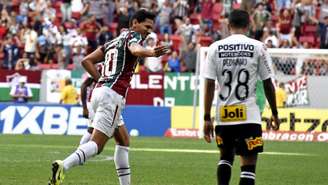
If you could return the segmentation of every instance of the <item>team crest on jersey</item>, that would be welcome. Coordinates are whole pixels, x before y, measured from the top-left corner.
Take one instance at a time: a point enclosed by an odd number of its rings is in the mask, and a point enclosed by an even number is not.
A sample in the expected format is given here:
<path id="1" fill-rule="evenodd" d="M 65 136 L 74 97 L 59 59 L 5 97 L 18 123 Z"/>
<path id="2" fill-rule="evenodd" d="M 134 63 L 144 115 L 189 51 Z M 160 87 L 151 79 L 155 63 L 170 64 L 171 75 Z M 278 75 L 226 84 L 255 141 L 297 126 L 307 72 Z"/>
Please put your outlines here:
<path id="1" fill-rule="evenodd" d="M 241 121 L 245 121 L 247 118 L 246 110 L 246 106 L 242 104 L 239 105 L 223 106 L 220 107 L 220 120 L 223 122 L 230 122 Z"/>
<path id="2" fill-rule="evenodd" d="M 245 139 L 247 146 L 248 150 L 252 150 L 257 147 L 262 146 L 263 146 L 263 142 L 262 137 L 257 137 L 253 139 L 253 137 L 252 137 L 248 139 Z"/>
<path id="3" fill-rule="evenodd" d="M 223 144 L 223 141 L 221 137 L 217 135 L 216 136 L 216 142 L 218 146 L 219 146 Z"/>

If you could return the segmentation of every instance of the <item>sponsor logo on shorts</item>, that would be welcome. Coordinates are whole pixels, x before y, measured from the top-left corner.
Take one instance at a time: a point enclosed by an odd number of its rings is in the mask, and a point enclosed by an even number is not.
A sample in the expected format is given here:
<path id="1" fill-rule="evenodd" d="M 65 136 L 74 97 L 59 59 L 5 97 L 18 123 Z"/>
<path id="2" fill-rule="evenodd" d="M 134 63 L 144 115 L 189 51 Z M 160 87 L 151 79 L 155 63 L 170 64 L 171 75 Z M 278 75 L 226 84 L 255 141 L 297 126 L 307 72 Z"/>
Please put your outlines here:
<path id="1" fill-rule="evenodd" d="M 216 136 L 216 141 L 217 145 L 222 145 L 223 143 L 223 141 L 221 137 L 220 136 Z"/>
<path id="2" fill-rule="evenodd" d="M 263 142 L 262 137 L 257 137 L 253 139 L 253 137 L 252 137 L 248 139 L 245 139 L 248 149 L 248 150 L 252 150 L 257 147 L 262 146 L 263 146 Z"/>

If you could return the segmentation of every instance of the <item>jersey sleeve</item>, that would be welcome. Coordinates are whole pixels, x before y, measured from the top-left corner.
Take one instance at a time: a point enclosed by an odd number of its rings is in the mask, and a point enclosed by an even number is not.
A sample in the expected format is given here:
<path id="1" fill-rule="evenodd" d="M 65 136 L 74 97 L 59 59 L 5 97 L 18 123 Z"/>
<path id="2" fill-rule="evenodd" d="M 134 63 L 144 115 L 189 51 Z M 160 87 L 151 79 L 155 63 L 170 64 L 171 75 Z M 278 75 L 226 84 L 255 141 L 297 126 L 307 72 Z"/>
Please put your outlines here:
<path id="1" fill-rule="evenodd" d="M 261 46 L 263 47 L 260 47 L 259 54 L 258 68 L 259 76 L 261 80 L 265 80 L 270 78 L 273 77 L 274 73 L 273 75 L 272 62 L 272 60 L 265 46 Z"/>
<path id="2" fill-rule="evenodd" d="M 128 46 L 129 46 L 134 43 L 141 44 L 143 39 L 142 38 L 141 34 L 137 32 L 131 32 L 129 36 L 129 38 L 127 42 L 128 42 Z"/>
<path id="3" fill-rule="evenodd" d="M 207 55 L 207 57 L 205 61 L 204 68 L 202 72 L 203 74 L 202 76 L 205 78 L 211 79 L 215 80 L 217 76 L 216 74 L 217 64 L 215 58 L 216 60 L 216 48 L 214 44 L 212 44 L 209 48 Z"/>

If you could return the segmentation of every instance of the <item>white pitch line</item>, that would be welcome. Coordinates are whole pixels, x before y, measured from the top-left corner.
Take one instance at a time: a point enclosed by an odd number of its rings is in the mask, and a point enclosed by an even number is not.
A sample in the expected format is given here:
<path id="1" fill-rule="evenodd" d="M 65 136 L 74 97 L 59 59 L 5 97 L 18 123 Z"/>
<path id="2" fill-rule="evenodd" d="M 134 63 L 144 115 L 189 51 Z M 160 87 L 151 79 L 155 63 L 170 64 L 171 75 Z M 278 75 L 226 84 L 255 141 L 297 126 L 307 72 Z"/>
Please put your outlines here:
<path id="1" fill-rule="evenodd" d="M 213 154 L 217 154 L 220 152 L 217 150 L 210 150 L 190 149 L 177 149 L 157 148 L 130 148 L 130 151 L 145 152 L 157 152 L 176 153 L 194 153 Z M 30 145 L 22 144 L 0 144 L 0 151 L 5 147 L 11 147 L 30 148 L 49 148 L 56 149 L 74 148 L 74 146 L 56 145 L 42 145 L 34 144 Z M 280 152 L 279 152 L 264 152 L 260 154 L 268 155 L 272 155 L 291 156 L 316 156 L 315 154 L 303 153 Z M 115 150 L 108 147 L 104 149 L 107 150 Z"/>

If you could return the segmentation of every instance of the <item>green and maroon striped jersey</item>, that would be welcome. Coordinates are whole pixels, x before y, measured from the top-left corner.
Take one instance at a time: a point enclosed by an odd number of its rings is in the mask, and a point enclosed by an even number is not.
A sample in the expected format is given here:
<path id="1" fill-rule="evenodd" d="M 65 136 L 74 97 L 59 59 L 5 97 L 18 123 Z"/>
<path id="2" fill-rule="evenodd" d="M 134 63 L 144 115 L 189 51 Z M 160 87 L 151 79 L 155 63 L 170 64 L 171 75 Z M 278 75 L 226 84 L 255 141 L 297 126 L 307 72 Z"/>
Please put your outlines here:
<path id="1" fill-rule="evenodd" d="M 129 30 L 122 32 L 119 36 L 112 40 L 106 43 L 101 47 L 105 55 L 104 65 L 98 84 L 107 86 L 111 88 L 119 94 L 126 98 L 128 89 L 130 85 L 131 78 L 134 72 L 138 59 L 138 57 L 132 55 L 128 47 L 133 43 L 142 44 L 143 39 L 140 33 Z"/>

